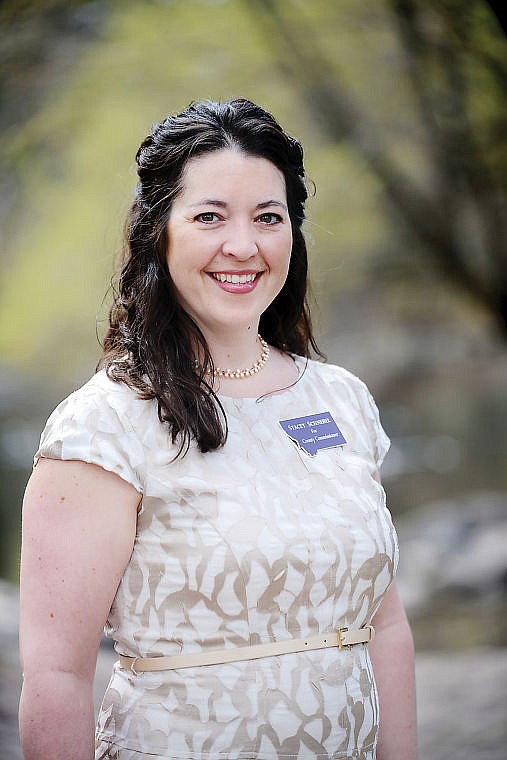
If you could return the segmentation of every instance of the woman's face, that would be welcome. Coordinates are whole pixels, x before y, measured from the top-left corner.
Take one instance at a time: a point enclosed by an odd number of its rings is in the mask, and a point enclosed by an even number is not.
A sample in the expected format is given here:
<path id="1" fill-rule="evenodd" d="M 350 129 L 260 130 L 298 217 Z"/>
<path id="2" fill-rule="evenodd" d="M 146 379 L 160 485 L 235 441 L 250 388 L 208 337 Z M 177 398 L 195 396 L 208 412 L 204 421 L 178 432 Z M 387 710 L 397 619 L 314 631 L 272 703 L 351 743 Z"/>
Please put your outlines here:
<path id="1" fill-rule="evenodd" d="M 259 318 L 280 291 L 287 276 L 292 246 L 292 232 L 288 211 L 284 176 L 276 166 L 266 159 L 245 154 L 235 149 L 223 149 L 189 160 L 182 176 L 182 190 L 173 203 L 167 225 L 168 238 L 167 263 L 181 305 L 205 334 L 220 334 L 247 327 L 257 330 Z"/>

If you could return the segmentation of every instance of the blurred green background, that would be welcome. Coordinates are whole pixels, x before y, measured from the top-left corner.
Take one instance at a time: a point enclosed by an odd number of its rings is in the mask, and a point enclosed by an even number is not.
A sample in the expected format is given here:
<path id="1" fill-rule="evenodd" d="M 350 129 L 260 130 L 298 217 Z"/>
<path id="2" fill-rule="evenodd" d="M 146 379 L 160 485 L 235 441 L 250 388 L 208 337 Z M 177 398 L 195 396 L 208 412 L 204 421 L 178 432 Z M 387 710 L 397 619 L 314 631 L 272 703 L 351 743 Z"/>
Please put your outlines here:
<path id="1" fill-rule="evenodd" d="M 250 0 L 127 0 L 4 2 L 0 5 L 1 243 L 0 306 L 0 576 L 17 581 L 21 498 L 41 429 L 53 406 L 94 372 L 109 301 L 108 289 L 126 210 L 135 185 L 134 154 L 152 123 L 198 98 L 247 97 L 268 108 L 305 146 L 307 174 L 317 188 L 308 205 L 307 237 L 309 242 L 318 333 L 329 360 L 360 374 L 374 393 L 393 444 L 383 476 L 402 542 L 401 584 L 419 647 L 461 648 L 481 644 L 505 645 L 507 505 L 507 45 L 504 31 L 489 4 L 481 0 L 280 1 Z"/>

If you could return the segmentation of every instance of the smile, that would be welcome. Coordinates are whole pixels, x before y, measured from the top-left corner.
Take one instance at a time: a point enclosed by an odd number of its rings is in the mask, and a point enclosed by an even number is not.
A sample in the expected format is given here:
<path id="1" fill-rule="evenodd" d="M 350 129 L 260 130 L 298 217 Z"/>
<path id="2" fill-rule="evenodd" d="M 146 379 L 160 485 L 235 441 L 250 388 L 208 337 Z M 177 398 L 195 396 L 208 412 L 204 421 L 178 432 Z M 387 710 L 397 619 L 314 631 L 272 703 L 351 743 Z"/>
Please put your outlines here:
<path id="1" fill-rule="evenodd" d="M 256 278 L 260 275 L 260 272 L 255 273 L 243 274 L 220 273 L 210 272 L 211 276 L 215 279 L 220 282 L 225 282 L 233 284 L 241 284 L 250 283 L 254 282 Z"/>

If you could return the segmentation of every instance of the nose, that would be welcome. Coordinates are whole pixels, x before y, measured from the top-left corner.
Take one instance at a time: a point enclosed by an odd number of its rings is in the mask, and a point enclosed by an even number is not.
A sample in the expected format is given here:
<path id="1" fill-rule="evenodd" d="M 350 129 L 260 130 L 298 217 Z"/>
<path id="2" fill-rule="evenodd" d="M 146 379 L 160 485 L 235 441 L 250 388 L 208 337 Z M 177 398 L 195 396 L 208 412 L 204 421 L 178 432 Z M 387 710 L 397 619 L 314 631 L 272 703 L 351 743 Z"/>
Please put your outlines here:
<path id="1" fill-rule="evenodd" d="M 227 233 L 222 245 L 222 251 L 225 256 L 232 256 L 243 261 L 254 257 L 259 251 L 256 234 L 256 230 L 250 222 L 239 222 L 227 227 Z"/>

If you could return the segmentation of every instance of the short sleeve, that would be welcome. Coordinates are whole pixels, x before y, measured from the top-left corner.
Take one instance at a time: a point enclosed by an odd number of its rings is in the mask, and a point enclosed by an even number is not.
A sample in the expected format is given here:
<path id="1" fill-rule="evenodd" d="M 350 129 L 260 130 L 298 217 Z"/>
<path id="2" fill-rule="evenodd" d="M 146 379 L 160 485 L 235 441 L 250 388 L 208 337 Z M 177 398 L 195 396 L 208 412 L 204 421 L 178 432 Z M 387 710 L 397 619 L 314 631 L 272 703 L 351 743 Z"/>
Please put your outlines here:
<path id="1" fill-rule="evenodd" d="M 68 460 L 78 460 L 94 464 L 116 474 L 140 492 L 144 492 L 143 484 L 145 479 L 144 452 L 141 442 L 129 421 L 128 404 L 130 390 L 104 377 L 96 383 L 95 377 L 87 384 L 73 393 L 58 405 L 49 418 L 42 433 L 39 447 L 34 458 L 34 467 L 40 458 Z"/>
<path id="2" fill-rule="evenodd" d="M 368 429 L 373 453 L 377 467 L 380 468 L 386 455 L 389 450 L 391 443 L 389 438 L 385 432 L 380 421 L 380 417 L 378 408 L 370 392 L 364 383 L 360 380 L 362 407 L 366 425 Z"/>

